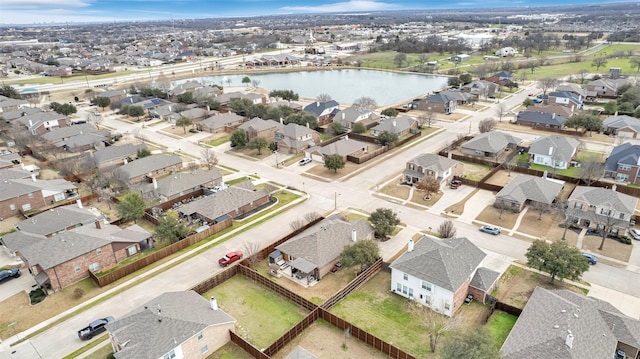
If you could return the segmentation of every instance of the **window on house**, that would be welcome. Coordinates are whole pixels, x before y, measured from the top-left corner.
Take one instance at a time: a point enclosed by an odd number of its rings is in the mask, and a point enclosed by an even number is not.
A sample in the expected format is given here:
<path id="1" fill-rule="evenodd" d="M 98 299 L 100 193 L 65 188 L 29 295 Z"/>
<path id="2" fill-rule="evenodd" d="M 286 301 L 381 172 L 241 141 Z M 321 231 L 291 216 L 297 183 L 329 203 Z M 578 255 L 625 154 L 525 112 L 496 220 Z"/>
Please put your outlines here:
<path id="1" fill-rule="evenodd" d="M 624 213 L 620 213 L 619 215 L 619 219 L 624 219 L 625 217 Z"/>
<path id="2" fill-rule="evenodd" d="M 14 211 L 16 208 L 15 204 L 10 204 L 9 207 L 11 211 Z"/>
<path id="3" fill-rule="evenodd" d="M 137 252 L 137 248 L 134 244 L 133 246 L 131 246 L 127 248 L 127 252 L 129 256 L 135 255 Z"/>
<path id="4" fill-rule="evenodd" d="M 29 193 L 28 196 L 28 198 L 32 199 L 33 197 L 33 193 Z"/>
<path id="5" fill-rule="evenodd" d="M 399 282 L 397 285 L 397 289 L 396 290 L 397 292 L 401 292 L 402 288 L 402 286 Z"/>
<path id="6" fill-rule="evenodd" d="M 609 215 L 611 213 L 610 209 L 602 208 L 600 212 L 603 215 Z"/>
<path id="7" fill-rule="evenodd" d="M 202 347 L 201 350 L 201 354 L 203 354 L 207 352 L 208 350 L 208 346 L 206 345 Z"/>
<path id="8" fill-rule="evenodd" d="M 99 264 L 98 262 L 94 262 L 89 265 L 89 269 L 91 272 L 95 272 L 99 270 Z"/>
<path id="9" fill-rule="evenodd" d="M 200 331 L 197 335 L 198 340 L 204 339 L 203 338 L 203 333 L 201 332 Z"/>
<path id="10" fill-rule="evenodd" d="M 413 171 L 414 169 L 414 164 L 410 164 L 409 167 L 409 169 Z"/>
<path id="11" fill-rule="evenodd" d="M 24 211 L 28 211 L 31 210 L 31 206 L 28 202 L 27 204 L 23 204 L 22 206 L 22 210 Z"/>
<path id="12" fill-rule="evenodd" d="M 431 303 L 431 297 L 428 295 L 426 295 L 425 298 L 425 303 L 428 305 L 432 304 Z"/>
<path id="13" fill-rule="evenodd" d="M 445 301 L 444 308 L 445 310 L 449 310 L 450 309 L 450 305 L 448 301 L 446 303 Z"/>
<path id="14" fill-rule="evenodd" d="M 80 266 L 78 265 L 74 265 L 74 270 L 76 273 L 80 271 Z"/>
<path id="15" fill-rule="evenodd" d="M 619 166 L 619 170 L 623 170 L 627 171 L 631 170 L 631 166 L 626 164 L 620 164 Z"/>
<path id="16" fill-rule="evenodd" d="M 412 299 L 413 295 L 413 290 L 414 289 L 410 288 L 409 287 L 408 292 L 409 297 L 411 297 Z"/>
<path id="17" fill-rule="evenodd" d="M 407 286 L 403 286 L 402 293 L 406 295 L 408 293 L 408 289 Z"/>
<path id="18" fill-rule="evenodd" d="M 427 281 L 422 281 L 422 288 L 428 291 L 431 291 L 432 290 L 432 286 L 431 283 L 425 282 Z"/>
<path id="19" fill-rule="evenodd" d="M 98 248 L 97 250 L 96 248 L 96 254 L 100 255 L 101 253 L 102 255 L 102 248 Z"/>
<path id="20" fill-rule="evenodd" d="M 574 208 L 578 209 L 582 209 L 583 205 L 584 204 L 580 203 L 577 202 L 574 204 Z"/>
<path id="21" fill-rule="evenodd" d="M 406 273 L 403 274 L 403 279 L 406 280 L 408 280 L 408 274 Z"/>
<path id="22" fill-rule="evenodd" d="M 174 359 L 176 357 L 175 350 L 171 350 L 171 351 L 163 356 L 163 359 Z"/>

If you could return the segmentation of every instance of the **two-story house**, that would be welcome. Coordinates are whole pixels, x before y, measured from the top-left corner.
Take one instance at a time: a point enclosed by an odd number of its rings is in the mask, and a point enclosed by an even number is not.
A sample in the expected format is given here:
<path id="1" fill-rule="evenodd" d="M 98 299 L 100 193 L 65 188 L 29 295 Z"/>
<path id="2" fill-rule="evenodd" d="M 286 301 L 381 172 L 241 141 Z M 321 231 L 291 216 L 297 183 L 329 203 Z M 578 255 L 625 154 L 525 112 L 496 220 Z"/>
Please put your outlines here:
<path id="1" fill-rule="evenodd" d="M 303 110 L 304 112 L 309 113 L 317 117 L 319 126 L 327 125 L 339 110 L 339 105 L 337 101 L 333 100 L 330 100 L 325 102 L 314 102 L 304 107 Z"/>
<path id="2" fill-rule="evenodd" d="M 388 132 L 396 135 L 399 137 L 409 133 L 414 133 L 418 128 L 418 121 L 408 116 L 405 115 L 401 116 L 388 118 L 382 121 L 377 125 L 371 128 L 371 135 L 375 137 L 379 136 L 383 132 Z"/>
<path id="3" fill-rule="evenodd" d="M 281 123 L 271 120 L 265 120 L 259 117 L 255 117 L 241 124 L 238 128 L 245 131 L 249 140 L 259 137 L 263 138 L 270 142 L 274 141 L 275 136 L 277 131 L 283 127 Z"/>
<path id="4" fill-rule="evenodd" d="M 219 308 L 217 301 L 213 296 L 208 300 L 192 290 L 186 291 L 164 293 L 121 317 L 106 326 L 114 353 L 115 359 L 197 359 L 206 357 L 231 340 L 229 332 L 235 329 L 236 320 Z"/>
<path id="5" fill-rule="evenodd" d="M 602 79 L 594 80 L 589 82 L 585 87 L 587 92 L 587 96 L 591 97 L 612 98 L 617 98 L 617 89 L 621 86 L 628 83 L 628 80 L 619 78 L 617 79 L 606 79 Z"/>
<path id="6" fill-rule="evenodd" d="M 405 168 L 403 172 L 404 182 L 414 184 L 421 181 L 424 181 L 428 178 L 434 178 L 442 184 L 440 185 L 446 185 L 455 176 L 462 176 L 463 172 L 463 165 L 461 162 L 435 154 L 425 153 L 415 157 L 406 163 Z"/>
<path id="7" fill-rule="evenodd" d="M 465 297 L 470 294 L 484 302 L 486 295 L 494 289 L 500 274 L 483 266 L 486 254 L 465 237 L 438 239 L 428 236 L 424 236 L 416 243 L 410 240 L 406 252 L 391 264 L 391 291 L 398 295 L 415 301 L 447 316 L 452 316 L 464 301 Z"/>
<path id="8" fill-rule="evenodd" d="M 533 163 L 551 167 L 558 169 L 566 169 L 570 167 L 571 163 L 575 156 L 581 141 L 572 138 L 561 136 L 553 135 L 551 136 L 539 137 L 531 143 L 529 150 L 530 157 Z"/>
<path id="9" fill-rule="evenodd" d="M 373 123 L 379 121 L 380 117 L 371 111 L 367 109 L 361 108 L 356 106 L 352 106 L 345 109 L 338 111 L 333 120 L 334 123 L 338 123 L 348 130 L 352 130 L 355 123 L 361 123 L 365 125 Z"/>
<path id="10" fill-rule="evenodd" d="M 575 223 L 586 227 L 624 235 L 631 225 L 631 221 L 638 201 L 638 198 L 627 195 L 616 191 L 616 187 L 614 184 L 612 189 L 600 188 L 584 186 L 577 186 L 568 199 L 568 207 L 569 211 L 568 215 Z"/>
<path id="11" fill-rule="evenodd" d="M 426 97 L 418 102 L 417 109 L 421 111 L 433 112 L 434 113 L 450 114 L 454 112 L 457 108 L 457 100 L 443 93 L 438 93 Z"/>
<path id="12" fill-rule="evenodd" d="M 320 144 L 320 134 L 316 131 L 304 126 L 293 123 L 282 126 L 276 131 L 274 140 L 277 145 L 278 151 L 282 153 L 296 154 L 304 151 L 309 148 L 316 146 Z"/>
<path id="13" fill-rule="evenodd" d="M 606 118 L 603 122 L 603 128 L 605 133 L 616 136 L 623 139 L 630 138 L 640 138 L 640 119 L 626 115 L 615 115 Z"/>
<path id="14" fill-rule="evenodd" d="M 548 94 L 548 100 L 547 100 L 549 104 L 559 104 L 571 108 L 575 110 L 581 110 L 583 107 L 583 96 L 579 95 L 572 92 L 564 91 L 553 91 Z"/>
<path id="15" fill-rule="evenodd" d="M 626 182 L 636 184 L 640 184 L 640 145 L 633 145 L 630 143 L 623 143 L 613 149 L 605 162 L 604 177 L 613 178 L 619 182 Z"/>

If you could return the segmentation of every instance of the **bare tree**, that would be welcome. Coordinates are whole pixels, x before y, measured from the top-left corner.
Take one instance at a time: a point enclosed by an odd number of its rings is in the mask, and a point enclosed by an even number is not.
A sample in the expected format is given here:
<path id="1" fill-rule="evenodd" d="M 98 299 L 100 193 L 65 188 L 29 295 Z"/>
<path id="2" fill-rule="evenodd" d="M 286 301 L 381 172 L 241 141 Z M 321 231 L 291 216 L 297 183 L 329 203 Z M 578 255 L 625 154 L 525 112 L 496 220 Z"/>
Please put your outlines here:
<path id="1" fill-rule="evenodd" d="M 366 97 L 361 97 L 355 100 L 354 103 L 355 106 L 361 109 L 366 109 L 370 110 L 376 107 L 377 107 L 377 103 L 373 98 L 364 96 Z"/>
<path id="2" fill-rule="evenodd" d="M 503 118 L 507 111 L 506 109 L 506 105 L 504 103 L 500 103 L 495 110 L 496 115 L 499 117 L 499 121 L 501 122 Z"/>
<path id="3" fill-rule="evenodd" d="M 447 220 L 443 222 L 442 222 L 437 229 L 437 233 L 439 234 L 441 238 L 451 238 L 455 237 L 457 231 L 456 230 L 454 224 L 451 220 Z"/>
<path id="4" fill-rule="evenodd" d="M 316 99 L 317 99 L 317 101 L 322 103 L 327 102 L 332 100 L 332 98 L 329 94 L 323 93 L 321 94 L 319 94 Z"/>
<path id="5" fill-rule="evenodd" d="M 599 180 L 602 176 L 604 171 L 604 163 L 600 162 L 596 156 L 590 157 L 582 161 L 579 168 L 580 178 L 582 180 L 589 186 L 595 181 Z"/>
<path id="6" fill-rule="evenodd" d="M 516 165 L 517 165 L 515 161 L 516 159 L 514 156 L 514 158 L 508 161 L 506 161 L 502 163 L 502 167 L 508 172 L 508 177 L 510 177 L 511 173 L 511 172 Z"/>
<path id="7" fill-rule="evenodd" d="M 447 333 L 457 328 L 461 324 L 460 320 L 461 316 L 454 316 L 450 318 L 431 309 L 417 302 L 413 301 L 408 303 L 408 310 L 414 318 L 418 318 L 425 330 L 429 338 L 429 342 L 431 353 L 435 352 L 440 338 Z"/>
<path id="8" fill-rule="evenodd" d="M 204 163 L 207 167 L 210 170 L 214 168 L 218 163 L 218 159 L 214 150 L 209 148 L 205 148 L 201 150 L 201 156 Z"/>
<path id="9" fill-rule="evenodd" d="M 321 217 L 321 215 L 317 212 L 309 212 L 304 215 L 304 219 L 309 223 Z"/>
<path id="10" fill-rule="evenodd" d="M 256 79 L 252 79 L 252 86 L 254 87 L 258 87 L 260 85 L 261 81 Z"/>
<path id="11" fill-rule="evenodd" d="M 562 224 L 564 225 L 564 229 L 563 233 L 562 240 L 566 240 L 566 234 L 568 229 L 570 225 L 570 222 L 573 217 L 572 216 L 573 209 L 569 208 L 568 201 L 557 198 L 554 203 L 554 207 L 558 213 L 559 213 L 563 216 L 563 220 Z"/>
<path id="12" fill-rule="evenodd" d="M 109 210 L 111 210 L 112 198 L 115 194 L 114 191 L 107 187 L 105 188 L 98 188 L 92 191 L 98 196 L 99 201 L 105 201 L 105 203 L 107 203 Z"/>
<path id="13" fill-rule="evenodd" d="M 506 210 L 510 210 L 511 208 L 510 204 L 509 204 L 502 200 L 496 200 L 493 205 L 497 210 L 498 208 L 499 214 L 498 218 L 500 221 L 503 217 L 503 215 Z"/>
<path id="14" fill-rule="evenodd" d="M 584 83 L 588 76 L 589 72 L 589 71 L 583 69 L 579 71 L 577 75 L 580 80 L 580 84 L 584 84 Z"/>
<path id="15" fill-rule="evenodd" d="M 246 258 L 250 268 L 253 268 L 256 263 L 258 263 L 259 259 L 260 259 L 258 255 L 260 254 L 260 244 L 256 242 L 245 242 L 243 245 L 244 252 L 243 253 L 244 257 Z"/>
<path id="16" fill-rule="evenodd" d="M 293 232 L 305 226 L 306 222 L 302 219 L 295 219 L 290 222 L 289 225 Z"/>
<path id="17" fill-rule="evenodd" d="M 486 118 L 488 119 L 481 120 L 478 125 L 478 126 L 480 133 L 484 133 L 489 132 L 495 129 L 496 125 L 496 121 L 490 118 Z"/>
<path id="18" fill-rule="evenodd" d="M 550 205 L 545 203 L 539 202 L 532 202 L 531 205 L 533 208 L 538 214 L 538 220 L 541 220 L 544 213 L 548 211 L 550 207 Z"/>
<path id="19" fill-rule="evenodd" d="M 541 89 L 543 90 L 543 94 L 546 95 L 547 91 L 557 86 L 559 81 L 555 78 L 543 78 L 538 81 L 538 82 L 537 86 Z"/>
<path id="20" fill-rule="evenodd" d="M 606 239 L 607 233 L 611 231 L 613 224 L 617 222 L 617 220 L 614 216 L 614 211 L 610 208 L 604 208 L 604 207 L 600 209 L 600 213 L 594 213 L 594 217 L 595 221 L 601 228 L 601 234 L 602 238 L 600 246 L 598 248 L 599 250 L 603 250 L 605 241 Z"/>

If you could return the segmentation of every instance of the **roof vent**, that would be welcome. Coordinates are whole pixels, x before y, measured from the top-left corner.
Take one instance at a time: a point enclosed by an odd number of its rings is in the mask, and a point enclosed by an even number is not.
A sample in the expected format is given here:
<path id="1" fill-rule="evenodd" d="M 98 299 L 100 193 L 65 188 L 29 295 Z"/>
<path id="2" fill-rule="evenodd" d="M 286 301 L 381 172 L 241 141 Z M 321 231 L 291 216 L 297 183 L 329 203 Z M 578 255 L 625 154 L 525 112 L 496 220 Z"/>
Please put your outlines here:
<path id="1" fill-rule="evenodd" d="M 555 329 L 559 329 L 559 325 L 554 325 L 553 328 Z"/>

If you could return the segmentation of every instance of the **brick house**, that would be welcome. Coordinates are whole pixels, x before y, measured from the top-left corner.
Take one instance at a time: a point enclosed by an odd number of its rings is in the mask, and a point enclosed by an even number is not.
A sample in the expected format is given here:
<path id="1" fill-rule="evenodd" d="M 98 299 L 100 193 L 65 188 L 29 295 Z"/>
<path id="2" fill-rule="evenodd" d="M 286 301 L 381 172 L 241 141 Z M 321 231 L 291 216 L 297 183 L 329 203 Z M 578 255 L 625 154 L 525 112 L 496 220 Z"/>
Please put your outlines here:
<path id="1" fill-rule="evenodd" d="M 284 125 L 278 122 L 271 120 L 265 120 L 259 117 L 255 117 L 239 125 L 237 129 L 243 129 L 246 133 L 249 140 L 259 137 L 263 138 L 270 142 L 274 140 L 277 131 L 281 129 Z"/>
<path id="2" fill-rule="evenodd" d="M 332 119 L 339 110 L 339 106 L 338 102 L 334 100 L 331 100 L 326 102 L 315 102 L 308 105 L 303 108 L 303 111 L 311 114 L 317 117 L 319 126 L 322 126 L 330 123 Z"/>
<path id="3" fill-rule="evenodd" d="M 626 115 L 618 115 L 614 116 L 607 117 L 603 122 L 603 128 L 606 134 L 611 134 L 623 139 L 632 138 L 640 138 L 640 119 Z"/>
<path id="4" fill-rule="evenodd" d="M 70 126 L 70 119 L 66 116 L 52 111 L 47 112 L 39 112 L 26 115 L 16 119 L 15 121 L 26 127 L 29 132 L 34 135 L 41 135 L 55 130 L 59 128 Z"/>
<path id="5" fill-rule="evenodd" d="M 377 125 L 371 128 L 371 135 L 376 137 L 385 131 L 396 135 L 399 137 L 409 133 L 414 133 L 418 128 L 418 121 L 408 116 L 405 115 L 401 116 L 388 118 L 382 121 Z"/>
<path id="6" fill-rule="evenodd" d="M 442 93 L 431 95 L 419 101 L 417 107 L 418 110 L 423 111 L 446 114 L 450 114 L 454 112 L 457 108 L 457 100 L 447 95 Z"/>
<path id="7" fill-rule="evenodd" d="M 493 205 L 500 209 L 508 209 L 514 212 L 519 212 L 523 210 L 526 205 L 532 205 L 533 207 L 546 206 L 547 209 L 552 205 L 564 186 L 560 181 L 532 176 L 523 174 L 518 174 L 505 186 L 496 194 L 496 199 Z"/>
<path id="8" fill-rule="evenodd" d="M 492 157 L 496 158 L 505 151 L 511 149 L 515 149 L 522 140 L 504 132 L 498 131 L 489 131 L 476 136 L 467 142 L 461 145 L 461 152 L 464 154 L 476 156 Z"/>
<path id="9" fill-rule="evenodd" d="M 278 151 L 282 153 L 296 154 L 301 152 L 320 143 L 320 134 L 316 131 L 304 126 L 293 123 L 290 123 L 281 127 L 276 131 L 274 140 L 277 144 Z"/>
<path id="10" fill-rule="evenodd" d="M 185 291 L 164 293 L 112 322 L 106 325 L 114 354 L 115 359 L 146 359 L 169 358 L 198 359 L 209 355 L 225 344 L 230 341 L 230 331 L 234 331 L 236 320 L 220 309 L 215 298 L 211 297 L 209 301 L 194 291 Z"/>
<path id="11" fill-rule="evenodd" d="M 434 178 L 441 183 L 441 186 L 446 185 L 455 176 L 463 176 L 463 163 L 435 154 L 424 153 L 415 157 L 406 163 L 403 173 L 404 182 L 413 184 L 421 181 L 425 181 L 428 177 Z"/>
<path id="12" fill-rule="evenodd" d="M 2 181 L 0 184 L 0 218 L 9 218 L 28 211 L 46 206 L 41 189 L 31 186 L 25 185 L 11 181 Z"/>
<path id="13" fill-rule="evenodd" d="M 568 200 L 569 217 L 577 224 L 588 228 L 592 228 L 616 234 L 624 235 L 631 225 L 638 198 L 627 195 L 616 191 L 616 185 L 613 185 L 611 189 L 583 186 L 577 186 L 571 194 Z"/>
<path id="14" fill-rule="evenodd" d="M 117 169 L 118 175 L 121 178 L 125 180 L 130 184 L 136 184 L 147 181 L 152 178 L 155 178 L 163 176 L 179 170 L 182 168 L 182 160 L 179 156 L 173 155 L 160 154 L 145 157 L 125 164 Z"/>
<path id="15" fill-rule="evenodd" d="M 468 294 L 473 294 L 475 298 L 484 302 L 487 294 L 492 292 L 501 273 L 482 267 L 486 254 L 465 237 L 438 240 L 429 236 L 423 236 L 416 244 L 410 239 L 407 251 L 391 264 L 391 291 L 396 294 L 427 306 L 436 311 L 451 317 L 461 305 Z"/>
<path id="16" fill-rule="evenodd" d="M 229 112 L 212 116 L 205 119 L 197 123 L 196 126 L 198 130 L 213 133 L 231 132 L 239 126 L 245 121 L 245 117 L 239 115 L 234 113 Z"/>
<path id="17" fill-rule="evenodd" d="M 613 148 L 605 163 L 604 177 L 611 178 L 615 178 L 616 181 L 621 182 L 637 184 L 640 184 L 640 145 L 633 145 L 630 143 L 624 143 Z"/>
<path id="18" fill-rule="evenodd" d="M 97 168 L 105 168 L 113 166 L 119 166 L 127 163 L 132 159 L 136 159 L 138 151 L 146 149 L 148 148 L 144 143 L 138 144 L 133 144 L 130 143 L 118 146 L 114 145 L 90 153 L 94 163 Z"/>

